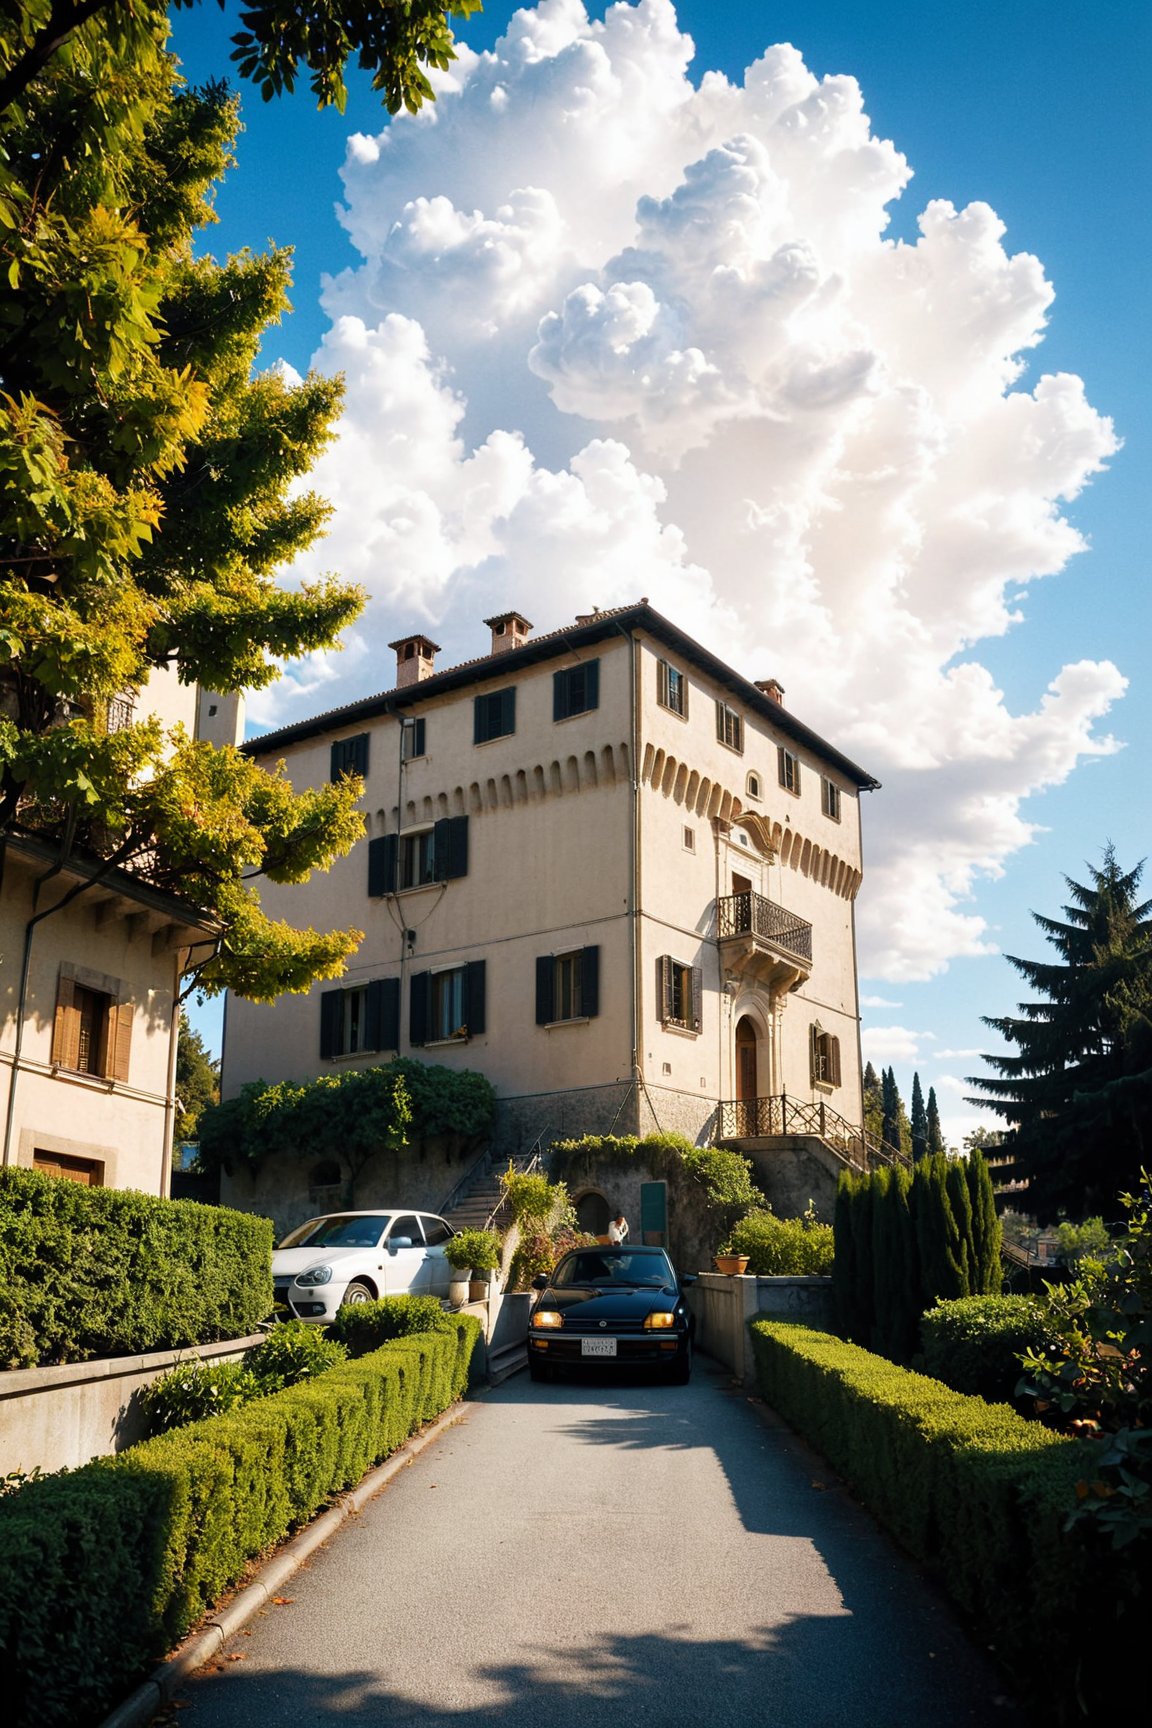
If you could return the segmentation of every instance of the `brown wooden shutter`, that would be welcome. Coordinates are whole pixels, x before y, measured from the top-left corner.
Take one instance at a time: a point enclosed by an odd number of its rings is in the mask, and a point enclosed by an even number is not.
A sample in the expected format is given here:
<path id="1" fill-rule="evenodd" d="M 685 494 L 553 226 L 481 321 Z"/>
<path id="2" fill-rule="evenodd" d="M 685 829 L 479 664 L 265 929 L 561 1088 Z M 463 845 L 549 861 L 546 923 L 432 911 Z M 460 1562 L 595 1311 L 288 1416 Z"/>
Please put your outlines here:
<path id="1" fill-rule="evenodd" d="M 126 1083 L 129 1078 L 129 1066 L 134 1008 L 131 1002 L 109 1003 L 107 1034 L 107 1051 L 104 1074 L 113 1080 Z"/>
<path id="2" fill-rule="evenodd" d="M 75 986 L 73 978 L 61 976 L 59 980 L 53 1034 L 51 1062 L 64 1068 L 77 1069 L 79 1060 L 80 1015 L 75 1003 Z"/>
<path id="3" fill-rule="evenodd" d="M 818 1033 L 816 1024 L 810 1024 L 809 1033 L 810 1081 L 814 1086 L 821 1077 L 820 1070 Z"/>
<path id="4" fill-rule="evenodd" d="M 841 1074 L 840 1041 L 838 1037 L 829 1037 L 829 1071 L 828 1078 L 831 1084 L 837 1087 L 841 1085 Z"/>

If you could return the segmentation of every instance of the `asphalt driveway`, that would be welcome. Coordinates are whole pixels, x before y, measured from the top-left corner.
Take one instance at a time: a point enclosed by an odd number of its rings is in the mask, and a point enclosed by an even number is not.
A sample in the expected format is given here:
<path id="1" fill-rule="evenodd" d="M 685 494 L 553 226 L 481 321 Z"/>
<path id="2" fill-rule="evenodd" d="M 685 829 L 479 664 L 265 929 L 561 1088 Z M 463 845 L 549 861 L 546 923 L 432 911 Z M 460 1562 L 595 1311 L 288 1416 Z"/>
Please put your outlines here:
<path id="1" fill-rule="evenodd" d="M 700 1358 L 689 1388 L 614 1383 L 534 1385 L 523 1375 L 466 1405 L 464 1417 L 323 1549 L 220 1659 L 187 1685 L 171 1718 L 188 1728 L 252 1728 L 258 1725 L 452 1725 L 456 1728 L 582 1728 L 598 1722 L 788 1728 L 887 1728 L 897 1722 L 943 1728 L 1022 1722 L 986 1660 L 958 1628 L 947 1607 L 799 1443 L 744 1396 L 718 1367 Z"/>

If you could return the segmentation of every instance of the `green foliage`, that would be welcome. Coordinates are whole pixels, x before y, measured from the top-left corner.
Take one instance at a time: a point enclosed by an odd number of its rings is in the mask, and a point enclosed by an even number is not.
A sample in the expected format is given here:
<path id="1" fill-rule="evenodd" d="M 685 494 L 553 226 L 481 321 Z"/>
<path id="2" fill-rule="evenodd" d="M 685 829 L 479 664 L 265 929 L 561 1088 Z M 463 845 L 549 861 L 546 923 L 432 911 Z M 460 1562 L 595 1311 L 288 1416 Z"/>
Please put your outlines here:
<path id="1" fill-rule="evenodd" d="M 270 1221 L 223 1208 L 65 1182 L 29 1170 L 12 1168 L 0 1171 L 0 1260 L 6 1271 L 0 1302 L 0 1337 L 6 1366 L 17 1367 L 170 1349 L 250 1334 L 272 1309 Z"/>
<path id="2" fill-rule="evenodd" d="M 250 377 L 264 329 L 287 306 L 288 255 L 193 258 L 194 234 L 212 219 L 211 186 L 229 163 L 238 110 L 222 85 L 185 90 L 164 47 L 165 12 L 154 0 L 112 6 L 69 35 L 71 16 L 38 0 L 22 0 L 0 35 L 0 258 L 0 641 L 0 833 L 26 827 L 66 854 L 137 872 L 206 913 L 220 932 L 214 950 L 194 969 L 198 987 L 266 1000 L 339 973 L 360 932 L 297 930 L 263 913 L 255 880 L 298 881 L 347 852 L 363 832 L 356 781 L 294 792 L 284 775 L 141 714 L 121 729 L 109 729 L 110 706 L 133 700 L 156 671 L 227 693 L 268 683 L 282 659 L 331 645 L 362 604 L 359 593 L 330 579 L 286 592 L 275 587 L 275 569 L 318 537 L 327 509 L 297 487 L 330 435 L 340 386 L 316 376 L 294 385 L 275 375 Z"/>
<path id="3" fill-rule="evenodd" d="M 347 1352 L 340 1342 L 327 1336 L 324 1330 L 298 1320 L 278 1323 L 246 1356 L 245 1365 L 263 1396 L 295 1385 L 335 1366 L 346 1358 Z"/>
<path id="4" fill-rule="evenodd" d="M 544 1226 L 558 1219 L 568 1207 L 567 1189 L 563 1183 L 554 1184 L 541 1172 L 517 1172 L 511 1163 L 501 1177 L 503 1196 L 509 1207 L 515 1224 L 523 1228 L 531 1225 Z"/>
<path id="5" fill-rule="evenodd" d="M 467 1070 L 458 1070 L 409 1058 L 397 1058 L 388 1066 L 404 1081 L 412 1113 L 410 1138 L 416 1140 L 448 1135 L 469 1139 L 486 1136 L 492 1132 L 495 1106 L 495 1091 L 484 1075 Z"/>
<path id="6" fill-rule="evenodd" d="M 918 1161 L 929 1153 L 928 1141 L 929 1133 L 927 1112 L 924 1101 L 919 1074 L 914 1072 L 910 1119 L 911 1155 L 914 1161 Z"/>
<path id="7" fill-rule="evenodd" d="M 1059 1258 L 1064 1265 L 1074 1266 L 1085 1259 L 1105 1264 L 1118 1256 L 1111 1234 L 1100 1217 L 1096 1216 L 1077 1224 L 1064 1220 L 1057 1226 L 1057 1244 Z"/>
<path id="8" fill-rule="evenodd" d="M 333 1321 L 326 1330 L 329 1336 L 345 1346 L 350 1356 L 357 1358 L 395 1339 L 442 1329 L 455 1330 L 456 1316 L 445 1312 L 439 1298 L 407 1295 L 400 1295 L 363 1303 L 342 1305 Z"/>
<path id="9" fill-rule="evenodd" d="M 884 1116 L 882 1084 L 871 1061 L 866 1064 L 863 1080 L 863 1127 L 871 1138 L 878 1142 L 883 1140 L 883 1122 Z"/>
<path id="10" fill-rule="evenodd" d="M 871 1174 L 844 1173 L 840 1180 L 834 1224 L 836 1254 L 833 1277 L 837 1323 L 844 1335 L 897 1361 L 909 1362 L 917 1349 L 919 1316 L 935 1302 L 976 1294 L 994 1294 L 1000 1290 L 1000 1225 L 996 1218 L 986 1166 L 978 1152 L 965 1161 L 940 1155 L 925 1155 L 911 1169 L 887 1166 Z"/>
<path id="11" fill-rule="evenodd" d="M 679 1156 L 684 1169 L 702 1187 L 705 1203 L 717 1224 L 723 1230 L 730 1230 L 740 1218 L 753 1209 L 764 1209 L 768 1206 L 765 1197 L 753 1181 L 751 1162 L 739 1153 L 719 1147 L 692 1147 L 685 1142 Z"/>
<path id="12" fill-rule="evenodd" d="M 461 1395 L 480 1327 L 471 1317 L 458 1316 L 431 1332 L 406 1337 L 270 1397 L 145 1442 L 112 1459 L 26 1485 L 19 1493 L 0 1500 L 0 1681 L 10 1728 L 76 1728 L 100 1720 L 185 1633 L 257 1557 L 271 1548 Z"/>
<path id="13" fill-rule="evenodd" d="M 833 1232 L 831 1227 L 820 1223 L 814 1218 L 790 1219 L 778 1218 L 768 1210 L 754 1209 L 734 1226 L 720 1252 L 749 1256 L 749 1273 L 764 1276 L 827 1276 L 833 1269 Z"/>
<path id="14" fill-rule="evenodd" d="M 1033 1297 L 989 1294 L 939 1302 L 920 1318 L 920 1335 L 926 1372 L 955 1390 L 998 1402 L 1013 1402 L 1020 1377 L 1020 1355 L 1028 1350 L 1042 1348 L 1051 1331 L 1042 1305 Z"/>
<path id="15" fill-rule="evenodd" d="M 930 1155 L 944 1154 L 946 1150 L 944 1142 L 937 1100 L 934 1088 L 930 1088 L 927 1101 L 927 1150 Z"/>
<path id="16" fill-rule="evenodd" d="M 1066 1508 L 1076 1481 L 1096 1462 L 1096 1447 L 1057 1436 L 1003 1406 L 961 1394 L 826 1333 L 761 1316 L 750 1324 L 760 1392 L 766 1401 L 823 1453 L 861 1499 L 919 1561 L 930 1566 L 1010 1670 L 1018 1688 L 1044 1716 L 1060 1723 L 1088 1720 L 1121 1720 L 1131 1693 L 1128 1665 L 1116 1660 L 1116 1604 L 1137 1582 L 1132 1570 L 1092 1549 L 1067 1528 Z"/>
<path id="17" fill-rule="evenodd" d="M 154 1436 L 189 1423 L 222 1413 L 260 1394 L 258 1383 L 242 1362 L 187 1361 L 178 1364 L 169 1372 L 142 1389 L 138 1396 L 148 1435 Z"/>
<path id="18" fill-rule="evenodd" d="M 1142 865 L 1122 872 L 1110 845 L 1086 886 L 1065 878 L 1071 897 L 1063 922 L 1032 914 L 1059 958 L 1039 963 L 1008 956 L 1037 999 L 1020 1005 L 1020 1014 L 987 1020 L 1018 1053 L 983 1057 L 995 1074 L 969 1079 L 986 1096 L 974 1101 L 995 1111 L 1007 1125 L 1008 1176 L 1028 1179 L 1026 1209 L 1045 1224 L 1062 1211 L 1077 1217 L 1109 1207 L 1119 1191 L 1135 1189 L 1147 1150 L 1147 1126 L 1152 1098 L 1152 902 L 1137 901 Z"/>
<path id="19" fill-rule="evenodd" d="M 482 1276 L 499 1268 L 501 1256 L 500 1238 L 495 1232 L 481 1229 L 471 1229 L 459 1232 L 445 1246 L 445 1256 L 451 1266 L 457 1270 L 471 1269 L 477 1274 Z"/>
<path id="20" fill-rule="evenodd" d="M 508 1290 L 523 1291 L 531 1288 L 532 1280 L 537 1275 L 550 1273 L 564 1255 L 573 1249 L 593 1244 L 595 1238 L 574 1228 L 569 1224 L 563 1223 L 550 1229 L 531 1226 L 524 1231 L 514 1252 L 509 1271 Z"/>
<path id="21" fill-rule="evenodd" d="M 200 1033 L 190 1025 L 182 1013 L 179 1027 L 176 1072 L 176 1089 L 179 1106 L 176 1116 L 174 1139 L 175 1144 L 195 1141 L 198 1125 L 202 1111 L 219 1100 L 219 1062 L 210 1057 Z"/>

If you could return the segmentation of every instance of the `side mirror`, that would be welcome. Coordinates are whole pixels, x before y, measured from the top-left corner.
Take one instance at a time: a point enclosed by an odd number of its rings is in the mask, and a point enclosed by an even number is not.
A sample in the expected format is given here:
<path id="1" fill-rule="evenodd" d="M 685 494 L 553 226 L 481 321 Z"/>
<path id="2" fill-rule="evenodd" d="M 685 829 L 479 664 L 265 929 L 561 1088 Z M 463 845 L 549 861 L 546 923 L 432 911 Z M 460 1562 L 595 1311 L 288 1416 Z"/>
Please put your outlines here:
<path id="1" fill-rule="evenodd" d="M 388 1247 L 389 1252 L 393 1253 L 400 1249 L 407 1249 L 413 1246 L 412 1238 L 405 1236 L 389 1238 Z"/>
<path id="2" fill-rule="evenodd" d="M 681 1288 L 687 1288 L 697 1282 L 698 1274 L 685 1274 L 680 1279 Z"/>
<path id="3" fill-rule="evenodd" d="M 532 1289 L 542 1290 L 548 1287 L 548 1277 L 544 1274 L 536 1274 L 532 1280 Z"/>

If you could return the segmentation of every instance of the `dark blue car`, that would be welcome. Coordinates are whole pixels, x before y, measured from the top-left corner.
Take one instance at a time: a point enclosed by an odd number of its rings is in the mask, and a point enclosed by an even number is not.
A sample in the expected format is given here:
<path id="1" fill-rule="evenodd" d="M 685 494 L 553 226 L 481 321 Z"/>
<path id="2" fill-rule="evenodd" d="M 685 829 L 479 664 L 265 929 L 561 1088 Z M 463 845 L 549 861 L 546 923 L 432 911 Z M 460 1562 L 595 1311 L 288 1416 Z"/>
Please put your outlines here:
<path id="1" fill-rule="evenodd" d="M 550 1276 L 539 1275 L 532 1285 L 541 1292 L 530 1315 L 528 1341 L 529 1372 L 534 1380 L 544 1380 L 560 1369 L 600 1368 L 651 1369 L 682 1385 L 690 1378 L 694 1321 L 685 1304 L 683 1290 L 694 1278 L 679 1278 L 663 1248 L 625 1245 L 580 1248 L 564 1256 Z"/>

